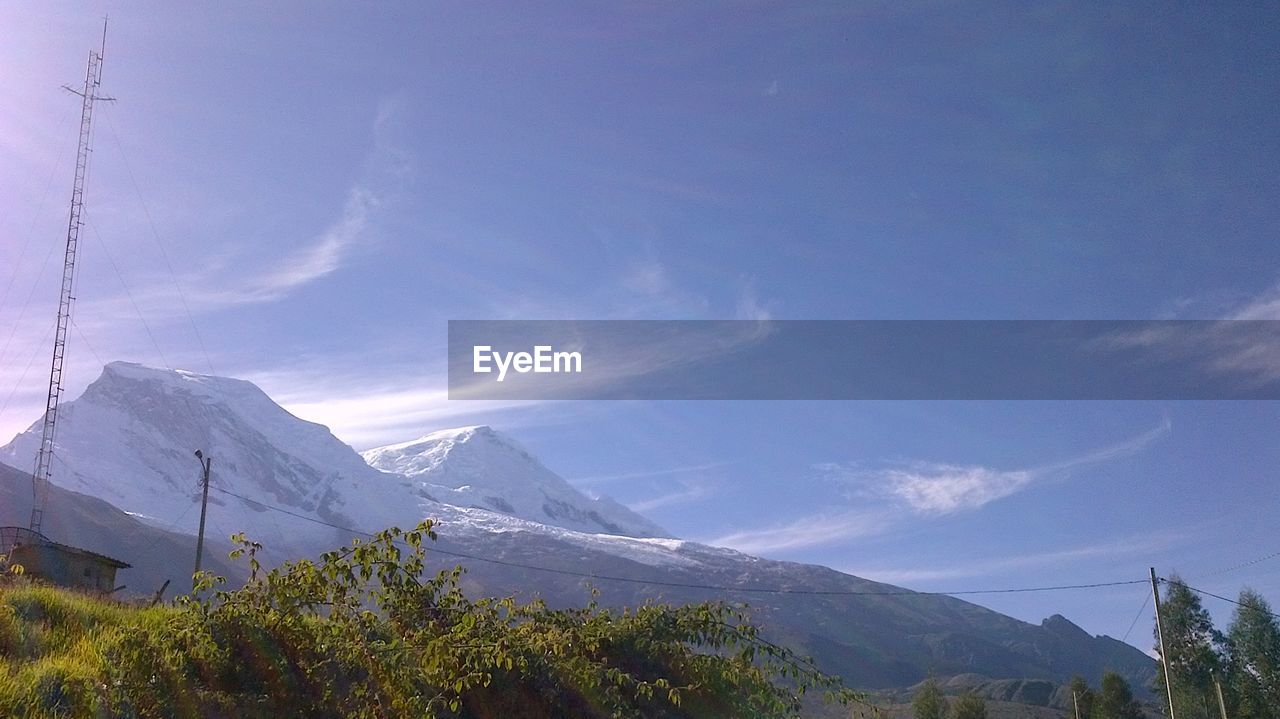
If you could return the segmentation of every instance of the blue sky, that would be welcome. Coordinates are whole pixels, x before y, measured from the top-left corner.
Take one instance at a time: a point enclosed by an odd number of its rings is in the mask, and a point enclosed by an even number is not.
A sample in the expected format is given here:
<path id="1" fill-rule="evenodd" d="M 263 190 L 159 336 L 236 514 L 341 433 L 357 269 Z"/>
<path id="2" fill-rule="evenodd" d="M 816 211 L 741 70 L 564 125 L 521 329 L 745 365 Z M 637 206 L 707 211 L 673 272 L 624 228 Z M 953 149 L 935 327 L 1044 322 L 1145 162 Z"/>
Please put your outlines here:
<path id="1" fill-rule="evenodd" d="M 24 429 L 41 411 L 78 103 L 59 86 L 78 83 L 104 11 L 112 15 L 103 89 L 120 100 L 100 109 L 69 373 L 72 397 L 114 358 L 250 378 L 300 416 L 325 423 L 358 449 L 411 438 L 442 427 L 487 422 L 515 436 L 569 480 L 627 502 L 684 537 L 730 544 L 767 556 L 816 562 L 921 590 L 975 589 L 1143 578 L 1150 564 L 1231 594 L 1246 582 L 1280 602 L 1280 559 L 1215 576 L 1213 572 L 1275 552 L 1277 406 L 1261 402 L 446 402 L 443 376 L 447 319 L 1109 319 L 1279 317 L 1277 17 L 1262 10 L 1138 5 L 1110 9 L 957 3 L 558 4 L 527 8 L 471 3 L 220 3 L 185 9 L 166 3 L 0 3 L 0 434 Z M 1060 611 L 1093 632 L 1122 636 L 1144 599 L 1142 586 L 983 599 L 982 603 L 1032 621 Z M 1130 639 L 1145 648 L 1151 623 L 1144 618 Z"/>

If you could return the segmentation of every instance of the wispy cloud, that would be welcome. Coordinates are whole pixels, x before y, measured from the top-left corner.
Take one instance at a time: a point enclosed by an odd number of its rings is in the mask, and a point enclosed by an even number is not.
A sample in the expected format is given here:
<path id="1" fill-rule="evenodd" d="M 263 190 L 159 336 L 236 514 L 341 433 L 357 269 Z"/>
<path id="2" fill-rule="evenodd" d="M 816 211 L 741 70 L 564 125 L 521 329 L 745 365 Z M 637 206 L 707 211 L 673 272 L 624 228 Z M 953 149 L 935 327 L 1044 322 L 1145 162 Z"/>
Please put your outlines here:
<path id="1" fill-rule="evenodd" d="M 927 462 L 912 462 L 905 466 L 869 471 L 856 469 L 845 479 L 852 479 L 887 495 L 919 514 L 943 515 L 975 509 L 1023 490 L 1037 480 L 1082 466 L 1106 462 L 1139 452 L 1154 442 L 1170 434 L 1172 430 L 1171 423 L 1166 417 L 1157 427 L 1130 438 L 1062 461 L 1031 468 L 999 469 L 985 466 Z M 823 465 L 829 472 L 831 465 Z"/>
<path id="2" fill-rule="evenodd" d="M 1104 447 L 1061 461 L 1029 468 L 1004 470 L 976 465 L 918 462 L 890 468 L 870 470 L 860 464 L 822 463 L 814 465 L 814 469 L 834 481 L 854 487 L 860 507 L 842 512 L 824 511 L 773 526 L 732 533 L 710 539 L 709 543 L 762 554 L 838 544 L 850 540 L 883 534 L 910 521 L 919 521 L 920 515 L 937 517 L 976 509 L 1023 490 L 1034 483 L 1082 466 L 1109 461 L 1140 452 L 1152 443 L 1170 434 L 1172 424 L 1166 419 L 1153 429 Z"/>
<path id="3" fill-rule="evenodd" d="M 895 518 L 884 512 L 873 510 L 856 510 L 847 512 L 806 517 L 784 524 L 730 533 L 707 540 L 708 544 L 727 547 L 750 553 L 764 554 L 833 544 L 852 539 L 878 535 L 886 531 L 893 525 Z"/>
<path id="4" fill-rule="evenodd" d="M 1172 358 L 1197 366 L 1211 374 L 1234 379 L 1248 388 L 1280 382 L 1280 334 L 1270 325 L 1280 319 L 1280 281 L 1256 295 L 1242 300 L 1238 297 L 1210 296 L 1183 298 L 1176 301 L 1170 313 L 1178 317 L 1197 316 L 1216 321 L 1186 322 L 1156 325 L 1135 331 L 1114 332 L 1100 339 L 1098 345 L 1102 350 L 1143 351 L 1139 358 L 1157 364 L 1166 363 Z"/>
<path id="5" fill-rule="evenodd" d="M 371 241 L 378 214 L 397 196 L 411 166 L 407 155 L 397 142 L 393 129 L 401 113 L 398 102 L 389 98 L 379 103 L 371 130 L 374 145 L 347 189 L 336 217 L 321 219 L 320 230 L 309 236 L 281 238 L 283 245 L 294 244 L 285 254 L 268 257 L 247 257 L 233 251 L 201 261 L 199 269 L 175 276 L 154 272 L 147 278 L 128 278 L 133 288 L 122 294 L 81 303 L 80 316 L 100 318 L 97 329 L 108 331 L 120 323 L 115 318 L 142 315 L 152 324 L 185 319 L 187 309 L 196 314 L 232 307 L 277 301 L 302 288 L 330 276 L 361 255 L 357 250 Z M 181 285 L 183 297 L 177 296 Z"/>
<path id="6" fill-rule="evenodd" d="M 1034 568 L 1054 567 L 1107 558 L 1125 558 L 1149 556 L 1190 541 L 1186 532 L 1136 536 L 1130 535 L 1114 538 L 1108 541 L 1061 550 L 997 556 L 932 568 L 888 568 L 846 567 L 844 571 L 873 580 L 896 584 L 994 576 L 1010 572 Z"/>
<path id="7" fill-rule="evenodd" d="M 295 416 L 327 426 L 337 437 L 359 449 L 408 440 L 444 428 L 476 423 L 477 419 L 501 410 L 511 424 L 510 412 L 534 410 L 540 403 L 496 400 L 492 401 L 450 402 L 443 377 L 400 376 L 402 383 L 395 386 L 371 385 L 368 379 L 357 374 L 315 374 L 307 372 L 280 372 L 276 373 L 252 373 L 245 377 L 261 387 L 276 401 Z"/>
<path id="8" fill-rule="evenodd" d="M 1066 460 L 1042 466 L 1033 471 L 1039 474 L 1071 469 L 1080 466 L 1105 462 L 1139 453 L 1153 443 L 1170 435 L 1173 429 L 1171 420 L 1166 416 L 1154 428 L 1130 438 Z"/>
<path id="9" fill-rule="evenodd" d="M 1031 482 L 1035 474 L 1026 470 L 1000 471 L 985 467 L 926 463 L 915 463 L 910 468 L 883 470 L 877 473 L 877 478 L 889 484 L 889 491 L 917 512 L 935 514 L 946 514 L 966 509 L 978 508 L 990 502 L 1013 494 Z"/>
<path id="10" fill-rule="evenodd" d="M 1241 304 L 1230 313 L 1229 319 L 1244 320 L 1280 320 L 1280 282 L 1272 286 L 1257 296 Z"/>
<path id="11" fill-rule="evenodd" d="M 715 495 L 715 486 L 707 482 L 683 482 L 681 488 L 649 499 L 628 503 L 627 506 L 634 511 L 642 513 L 664 507 L 687 504 Z"/>
<path id="12" fill-rule="evenodd" d="M 205 301 L 224 302 L 228 304 L 246 304 L 276 300 L 298 288 L 327 276 L 338 269 L 351 250 L 366 233 L 371 212 L 380 204 L 379 196 L 370 188 L 362 184 L 349 189 L 340 218 L 322 232 L 312 244 L 292 253 L 279 267 L 247 281 L 230 291 L 202 297 Z"/>
<path id="13" fill-rule="evenodd" d="M 674 475 L 703 472 L 714 470 L 729 466 L 733 462 L 723 461 L 711 462 L 653 470 L 605 475 L 599 475 L 569 479 L 568 481 L 578 486 L 587 486 L 612 482 L 654 478 L 664 478 Z"/>
<path id="14" fill-rule="evenodd" d="M 758 299 L 755 289 L 755 278 L 745 278 L 740 281 L 740 287 L 736 305 L 736 318 L 743 320 L 766 321 L 773 319 L 773 312 L 770 306 Z"/>

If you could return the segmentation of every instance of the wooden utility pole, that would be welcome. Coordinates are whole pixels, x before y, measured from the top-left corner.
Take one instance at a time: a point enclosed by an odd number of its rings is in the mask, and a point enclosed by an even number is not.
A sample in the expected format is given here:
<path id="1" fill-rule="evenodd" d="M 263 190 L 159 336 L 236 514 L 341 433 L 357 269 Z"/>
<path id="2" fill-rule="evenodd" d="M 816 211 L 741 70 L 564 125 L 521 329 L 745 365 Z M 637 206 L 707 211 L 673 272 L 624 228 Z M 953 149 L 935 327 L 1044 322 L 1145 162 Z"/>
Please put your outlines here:
<path id="1" fill-rule="evenodd" d="M 194 583 L 194 576 L 200 572 L 202 558 L 209 487 L 209 481 L 212 458 L 204 456 L 201 450 L 196 450 L 195 455 L 202 467 L 202 504 L 194 569 L 193 574 L 193 585 Z"/>
<path id="2" fill-rule="evenodd" d="M 1150 570 L 1150 578 L 1153 594 L 1155 608 L 1157 632 L 1160 645 L 1161 663 L 1164 675 L 1166 692 L 1169 704 L 1169 719 L 1176 719 L 1173 697 L 1173 687 L 1171 683 L 1169 665 L 1169 655 L 1167 650 L 1163 633 L 1157 579 L 1153 566 Z"/>

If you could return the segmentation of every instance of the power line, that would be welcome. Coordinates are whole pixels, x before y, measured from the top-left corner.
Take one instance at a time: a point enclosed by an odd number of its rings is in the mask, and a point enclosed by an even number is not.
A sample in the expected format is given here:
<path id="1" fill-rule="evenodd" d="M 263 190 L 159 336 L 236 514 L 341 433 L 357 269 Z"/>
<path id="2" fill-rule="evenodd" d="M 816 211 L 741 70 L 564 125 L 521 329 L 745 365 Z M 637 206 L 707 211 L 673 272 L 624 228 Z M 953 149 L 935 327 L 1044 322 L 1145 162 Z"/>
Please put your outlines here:
<path id="1" fill-rule="evenodd" d="M 108 128 L 120 152 L 120 157 L 135 191 L 154 240 L 168 271 L 183 308 L 211 374 L 217 375 L 189 306 L 187 299 L 162 242 L 154 221 L 145 202 L 140 187 L 132 170 L 124 148 L 114 128 L 110 113 L 104 113 Z"/>
<path id="2" fill-rule="evenodd" d="M 641 584 L 676 588 L 695 589 L 733 593 L 753 593 L 783 595 L 824 596 L 945 596 L 1022 593 L 1079 589 L 1088 589 L 1141 584 L 1148 580 L 1136 580 L 1053 586 L 954 591 L 950 592 L 924 592 L 908 590 L 886 591 L 824 590 L 761 587 L 760 588 L 652 580 L 584 572 L 534 565 L 434 548 L 430 551 L 444 555 L 534 571 L 538 571 L 593 580 Z M 368 537 L 376 536 L 371 533 L 308 516 L 256 500 L 213 485 L 212 489 L 251 503 L 265 509 L 279 512 L 300 519 L 339 530 Z"/>
<path id="3" fill-rule="evenodd" d="M 1248 605 L 1236 600 L 1193 587 L 1184 583 L 1178 582 L 1188 589 L 1199 594 L 1217 599 L 1242 607 L 1262 612 L 1269 615 L 1274 618 L 1280 619 L 1280 614 L 1264 610 L 1260 607 L 1255 605 Z"/>
<path id="4" fill-rule="evenodd" d="M 134 296 L 108 249 L 106 244 L 102 239 L 95 226 L 89 219 L 86 212 L 86 223 L 91 230 L 94 237 L 98 242 L 123 289 L 138 318 L 163 364 L 167 368 L 172 369 L 157 341 L 149 325 L 146 321 Z"/>
<path id="5" fill-rule="evenodd" d="M 17 259 L 14 263 L 12 271 L 3 292 L 0 292 L 0 307 L 4 307 L 16 279 L 20 273 L 22 264 L 34 234 L 36 225 L 52 188 L 57 172 L 61 168 L 61 163 L 66 147 L 62 146 L 58 151 L 43 192 L 37 205 Z M 69 114 L 63 118 L 55 135 L 60 136 L 70 120 Z M 24 195 L 28 187 L 24 187 L 19 196 Z M 31 179 L 28 175 L 28 186 Z M 1 227 L 4 221 L 0 221 Z"/>
<path id="6" fill-rule="evenodd" d="M 0 350 L 0 358 L 6 357 L 8 350 L 19 327 L 37 291 L 40 287 L 40 283 L 51 258 L 57 246 L 52 242 L 36 274 L 35 279 L 20 310 L 18 315 L 11 326 L 10 332 L 4 346 Z"/>
<path id="7" fill-rule="evenodd" d="M 96 351 L 86 336 L 72 317 L 71 319 L 71 323 L 76 332 L 84 344 L 100 365 L 106 366 L 105 363 L 100 355 Z"/>
<path id="8" fill-rule="evenodd" d="M 1280 550 L 1267 555 L 1231 566 L 1202 576 L 1202 578 L 1208 578 L 1215 577 L 1249 567 L 1275 558 L 1280 557 Z"/>
<path id="9" fill-rule="evenodd" d="M 1140 609 L 1129 626 L 1120 642 L 1125 643 L 1139 620 L 1142 617 L 1147 605 L 1151 602 L 1152 594 L 1144 592 L 1145 598 L 1143 603 Z"/>
<path id="10" fill-rule="evenodd" d="M 27 375 L 32 367 L 36 358 L 44 347 L 47 340 L 56 326 L 52 323 L 46 330 L 38 345 L 35 346 L 23 371 L 11 389 L 4 402 L 0 407 L 0 417 L 6 412 L 19 386 L 23 384 Z"/>

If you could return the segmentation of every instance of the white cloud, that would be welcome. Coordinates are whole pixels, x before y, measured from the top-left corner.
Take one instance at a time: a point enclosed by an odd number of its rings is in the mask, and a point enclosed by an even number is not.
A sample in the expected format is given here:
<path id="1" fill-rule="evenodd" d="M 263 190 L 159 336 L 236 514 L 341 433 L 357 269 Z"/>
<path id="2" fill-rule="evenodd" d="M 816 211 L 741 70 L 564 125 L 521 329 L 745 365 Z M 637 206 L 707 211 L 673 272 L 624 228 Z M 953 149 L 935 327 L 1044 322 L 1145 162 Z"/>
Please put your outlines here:
<path id="1" fill-rule="evenodd" d="M 682 488 L 656 497 L 626 504 L 629 508 L 637 512 L 642 513 L 667 506 L 687 504 L 712 496 L 715 492 L 714 487 L 707 483 L 687 483 L 682 483 Z"/>
<path id="2" fill-rule="evenodd" d="M 1105 462 L 1138 453 L 1154 442 L 1172 434 L 1172 421 L 1165 416 L 1156 427 L 1133 437 L 1063 461 L 1043 466 L 1034 471 L 1039 474 L 1062 470 L 1066 470 L 1085 465 Z"/>
<path id="3" fill-rule="evenodd" d="M 344 388 L 339 381 L 311 382 L 302 374 L 258 374 L 245 377 L 261 387 L 276 401 L 295 416 L 327 426 L 337 437 L 359 449 L 363 449 L 411 439 L 443 428 L 475 423 L 467 420 L 500 410 L 531 409 L 539 403 L 524 401 L 450 401 L 442 378 L 405 378 L 401 387 L 381 387 L 361 385 L 359 378 L 351 378 Z"/>
<path id="4" fill-rule="evenodd" d="M 90 323 L 105 332 L 114 332 L 122 323 L 117 318 L 135 318 L 125 321 L 133 325 L 139 313 L 153 324 L 186 319 L 187 309 L 196 314 L 230 307 L 278 301 L 301 288 L 335 273 L 357 256 L 356 249 L 368 242 L 379 210 L 397 195 L 409 170 L 409 157 L 393 140 L 390 128 L 400 114 L 397 101 L 385 100 L 379 103 L 372 126 L 373 148 L 342 199 L 341 211 L 317 232 L 309 237 L 281 239 L 284 244 L 294 243 L 292 250 L 266 260 L 225 254 L 203 260 L 198 268 L 174 277 L 162 272 L 140 280 L 124 277 L 133 288 L 120 295 L 79 304 L 79 317 L 102 318 Z M 93 229 L 94 247 L 102 245 Z"/>
<path id="5" fill-rule="evenodd" d="M 980 508 L 992 502 L 1020 492 L 1037 480 L 1082 466 L 1106 462 L 1136 453 L 1171 433 L 1172 425 L 1167 417 L 1155 428 L 1119 442 L 1061 461 L 1037 467 L 1005 470 L 982 466 L 916 461 L 903 466 L 870 471 L 828 463 L 815 465 L 815 469 L 844 481 L 852 481 L 870 489 L 871 496 L 886 496 L 920 514 L 943 515 Z"/>
<path id="6" fill-rule="evenodd" d="M 1035 473 L 1025 470 L 1001 471 L 979 466 L 963 466 L 940 464 L 918 463 L 907 469 L 882 470 L 878 477 L 889 484 L 889 491 L 917 512 L 932 514 L 947 514 L 962 510 L 976 508 L 1019 491 L 1033 480 Z"/>
<path id="7" fill-rule="evenodd" d="M 783 524 L 732 533 L 710 539 L 707 543 L 760 554 L 838 544 L 848 540 L 869 537 L 887 532 L 918 515 L 940 516 L 979 508 L 1020 491 L 1037 481 L 1083 465 L 1107 461 L 1138 452 L 1171 432 L 1171 424 L 1166 418 L 1156 428 L 1119 442 L 1060 462 L 1033 468 L 1002 470 L 982 466 L 919 462 L 886 469 L 868 470 L 858 464 L 816 463 L 814 469 L 841 483 L 854 485 L 861 506 L 844 512 L 821 512 Z M 909 579 L 921 579 L 952 575 L 949 570 L 921 570 Z"/>
<path id="8" fill-rule="evenodd" d="M 894 584 L 954 579 L 987 577 L 1030 568 L 1052 567 L 1087 561 L 1092 563 L 1099 559 L 1116 558 L 1148 557 L 1154 553 L 1163 551 L 1190 540 L 1186 532 L 1151 535 L 1132 535 L 1120 537 L 1104 542 L 1062 550 L 990 557 L 959 564 L 950 564 L 941 568 L 878 568 L 856 567 L 843 570 L 861 577 Z"/>
<path id="9" fill-rule="evenodd" d="M 1239 306 L 1229 315 L 1228 319 L 1243 320 L 1280 320 L 1280 283 L 1277 283 L 1262 293 Z"/>
<path id="10" fill-rule="evenodd" d="M 744 278 L 741 282 L 736 304 L 736 319 L 758 321 L 763 322 L 773 319 L 773 313 L 769 305 L 760 301 L 756 295 L 754 278 Z"/>
<path id="11" fill-rule="evenodd" d="M 880 534 L 887 530 L 896 520 L 889 513 L 880 511 L 851 511 L 838 514 L 828 514 L 805 517 L 786 524 L 731 533 L 707 540 L 707 544 L 728 547 L 749 553 L 762 554 L 833 544 L 841 541 Z"/>
<path id="12" fill-rule="evenodd" d="M 1166 364 L 1172 359 L 1196 366 L 1211 373 L 1234 378 L 1246 389 L 1280 381 L 1280 335 L 1271 328 L 1256 322 L 1280 320 L 1280 283 L 1276 283 L 1254 297 L 1244 300 L 1208 296 L 1178 299 L 1173 305 L 1173 315 L 1181 317 L 1193 314 L 1212 319 L 1222 319 L 1242 322 L 1208 322 L 1149 326 L 1135 331 L 1117 331 L 1100 338 L 1096 346 L 1103 350 L 1145 350 L 1144 360 L 1149 358 L 1155 364 Z"/>
<path id="13" fill-rule="evenodd" d="M 379 197 L 368 186 L 358 185 L 349 190 L 341 217 L 322 232 L 312 244 L 295 252 L 283 262 L 279 268 L 252 279 L 229 291 L 220 293 L 215 297 L 229 304 L 255 303 L 279 299 L 295 289 L 322 278 L 338 269 L 351 249 L 364 235 L 368 226 L 370 214 L 380 203 Z"/>

